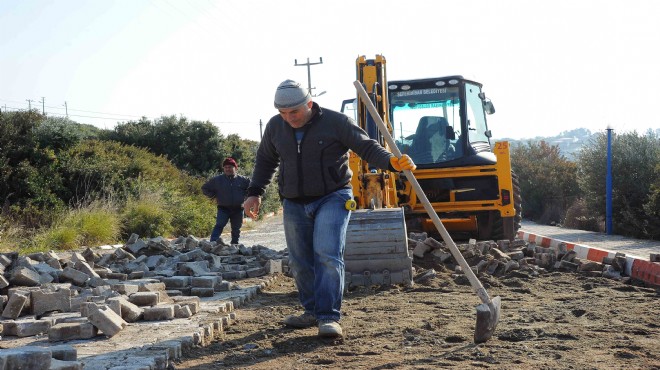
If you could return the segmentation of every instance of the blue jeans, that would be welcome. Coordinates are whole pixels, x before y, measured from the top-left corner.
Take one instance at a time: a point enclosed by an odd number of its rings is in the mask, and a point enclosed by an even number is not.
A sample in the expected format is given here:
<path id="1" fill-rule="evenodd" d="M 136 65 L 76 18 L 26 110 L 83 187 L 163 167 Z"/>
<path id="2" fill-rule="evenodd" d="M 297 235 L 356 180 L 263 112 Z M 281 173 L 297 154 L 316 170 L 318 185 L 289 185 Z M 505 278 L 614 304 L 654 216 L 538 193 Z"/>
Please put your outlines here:
<path id="1" fill-rule="evenodd" d="M 283 220 L 286 240 L 289 253 L 289 263 L 298 291 L 300 301 L 306 313 L 313 313 L 317 320 L 332 320 L 339 321 L 344 287 L 344 262 L 343 257 L 345 246 L 345 237 L 350 213 L 345 207 L 345 202 L 352 198 L 352 189 L 341 189 L 308 204 L 303 204 L 284 199 L 283 206 Z"/>
<path id="2" fill-rule="evenodd" d="M 210 238 L 211 242 L 218 240 L 222 231 L 229 221 L 231 224 L 231 244 L 238 244 L 239 238 L 244 216 L 242 207 L 238 208 L 222 207 L 218 206 L 217 211 L 215 227 L 213 229 Z"/>

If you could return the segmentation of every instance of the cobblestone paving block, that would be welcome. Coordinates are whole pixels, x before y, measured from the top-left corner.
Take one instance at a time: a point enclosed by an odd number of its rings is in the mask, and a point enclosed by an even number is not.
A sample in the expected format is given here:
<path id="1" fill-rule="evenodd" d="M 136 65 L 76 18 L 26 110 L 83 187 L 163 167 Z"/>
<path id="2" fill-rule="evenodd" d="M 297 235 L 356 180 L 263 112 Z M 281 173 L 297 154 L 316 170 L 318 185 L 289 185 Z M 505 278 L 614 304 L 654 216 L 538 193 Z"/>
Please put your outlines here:
<path id="1" fill-rule="evenodd" d="M 32 269 L 25 267 L 22 267 L 14 269 L 9 280 L 11 284 L 21 286 L 36 286 L 40 285 L 40 274 Z"/>
<path id="2" fill-rule="evenodd" d="M 192 282 L 191 276 L 173 276 L 171 277 L 167 277 L 162 280 L 162 281 L 165 285 L 167 289 L 177 289 L 181 288 L 188 287 L 191 285 L 191 280 Z"/>
<path id="3" fill-rule="evenodd" d="M 200 276 L 198 277 L 193 277 L 192 280 L 192 284 L 191 284 L 193 288 L 209 288 L 213 289 L 215 286 L 217 280 L 217 276 Z"/>
<path id="4" fill-rule="evenodd" d="M 68 289 L 59 289 L 54 292 L 49 292 L 41 290 L 31 291 L 32 310 L 33 314 L 40 316 L 47 312 L 52 311 L 68 312 L 71 311 L 71 291 Z"/>
<path id="5" fill-rule="evenodd" d="M 30 346 L 25 346 L 25 347 L 6 349 L 0 350 L 0 364 L 4 364 L 3 369 L 19 369 L 42 370 L 46 370 L 50 369 L 52 357 L 50 349 L 44 347 Z"/>
<path id="6" fill-rule="evenodd" d="M 125 321 L 130 322 L 135 322 L 141 319 L 144 312 L 143 309 L 127 300 L 124 296 L 108 298 L 108 305 L 115 305 L 119 306 L 119 313 L 117 310 L 114 306 L 113 310 L 121 316 Z"/>
<path id="7" fill-rule="evenodd" d="M 160 305 L 149 307 L 144 309 L 143 319 L 146 321 L 170 320 L 174 319 L 175 315 L 174 305 L 170 304 Z"/>
<path id="8" fill-rule="evenodd" d="M 98 335 L 98 329 L 90 322 L 81 322 L 77 323 L 62 323 L 52 326 L 48 331 L 48 335 L 49 341 L 62 341 L 66 340 L 89 339 Z"/>
<path id="9" fill-rule="evenodd" d="M 88 318 L 92 324 L 109 337 L 111 337 L 115 335 L 125 328 L 127 324 L 123 319 L 108 307 L 106 306 L 93 305 L 89 307 L 89 313 Z"/>
<path id="10" fill-rule="evenodd" d="M 28 293 L 24 292 L 18 292 L 9 296 L 8 302 L 7 302 L 2 313 L 2 317 L 12 319 L 18 318 L 21 312 L 25 306 L 28 301 Z"/>
<path id="11" fill-rule="evenodd" d="M 55 345 L 50 347 L 51 352 L 52 354 L 52 358 L 63 361 L 77 361 L 77 350 L 73 346 L 66 344 L 61 345 Z"/>
<path id="12" fill-rule="evenodd" d="M 174 304 L 174 312 L 175 318 L 188 318 L 192 316 L 193 315 L 191 311 L 189 306 L 187 305 Z"/>
<path id="13" fill-rule="evenodd" d="M 139 286 L 135 284 L 133 284 L 126 282 L 128 283 L 119 283 L 113 284 L 111 285 L 112 289 L 113 290 L 121 294 L 128 295 L 130 295 L 139 291 Z"/>
<path id="14" fill-rule="evenodd" d="M 129 295 L 128 301 L 138 306 L 153 306 L 159 304 L 159 296 L 158 292 L 140 292 Z"/>
<path id="15" fill-rule="evenodd" d="M 86 274 L 71 267 L 66 267 L 60 275 L 60 279 L 64 279 L 66 281 L 70 281 L 78 286 L 83 286 L 89 280 L 90 276 Z"/>
<path id="16" fill-rule="evenodd" d="M 215 288 L 191 288 L 191 292 L 190 294 L 194 296 L 205 297 L 213 297 L 215 292 Z"/>

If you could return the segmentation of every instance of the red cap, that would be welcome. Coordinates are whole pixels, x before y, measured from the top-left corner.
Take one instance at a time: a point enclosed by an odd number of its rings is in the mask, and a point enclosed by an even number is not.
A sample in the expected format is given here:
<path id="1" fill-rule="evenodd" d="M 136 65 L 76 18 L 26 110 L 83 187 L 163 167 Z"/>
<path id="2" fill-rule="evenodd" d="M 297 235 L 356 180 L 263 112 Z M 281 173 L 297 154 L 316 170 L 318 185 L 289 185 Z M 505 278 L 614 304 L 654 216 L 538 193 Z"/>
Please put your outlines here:
<path id="1" fill-rule="evenodd" d="M 223 163 L 223 167 L 227 165 L 230 165 L 236 168 L 238 167 L 236 162 L 234 158 L 229 157 L 225 159 Z"/>

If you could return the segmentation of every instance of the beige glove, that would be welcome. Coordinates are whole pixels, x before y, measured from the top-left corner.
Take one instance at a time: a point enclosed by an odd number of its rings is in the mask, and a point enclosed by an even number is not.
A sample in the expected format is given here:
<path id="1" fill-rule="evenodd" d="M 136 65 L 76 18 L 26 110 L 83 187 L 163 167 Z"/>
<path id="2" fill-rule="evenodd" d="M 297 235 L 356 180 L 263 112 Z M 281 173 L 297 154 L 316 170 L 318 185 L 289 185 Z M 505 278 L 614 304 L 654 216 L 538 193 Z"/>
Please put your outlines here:
<path id="1" fill-rule="evenodd" d="M 400 172 L 405 170 L 409 170 L 411 171 L 416 169 L 416 166 L 412 160 L 408 155 L 404 154 L 399 158 L 398 158 L 394 156 L 390 158 L 390 162 L 392 166 L 396 171 Z"/>

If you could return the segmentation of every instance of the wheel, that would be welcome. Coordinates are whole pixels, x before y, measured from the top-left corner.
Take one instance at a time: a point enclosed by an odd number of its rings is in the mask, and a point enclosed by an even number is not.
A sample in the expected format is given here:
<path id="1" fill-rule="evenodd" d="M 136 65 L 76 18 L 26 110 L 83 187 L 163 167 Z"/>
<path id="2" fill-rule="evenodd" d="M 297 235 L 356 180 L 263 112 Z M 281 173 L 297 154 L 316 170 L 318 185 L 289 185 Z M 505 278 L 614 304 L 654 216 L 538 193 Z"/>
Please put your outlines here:
<path id="1" fill-rule="evenodd" d="M 512 171 L 513 198 L 514 206 L 516 213 L 513 217 L 501 217 L 499 211 L 491 211 L 478 217 L 478 224 L 479 230 L 478 235 L 480 240 L 514 240 L 521 226 L 522 216 L 522 210 L 520 188 L 518 176 Z"/>

